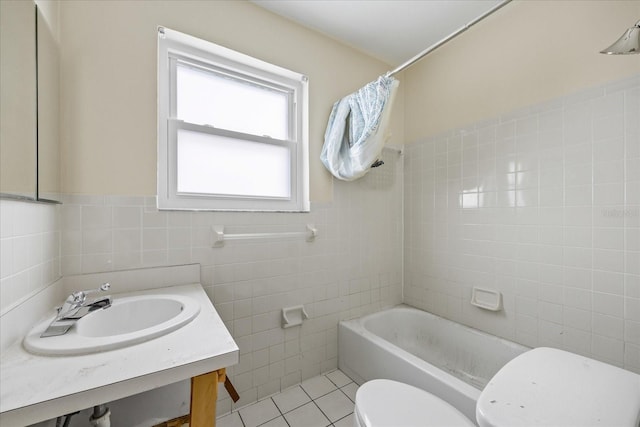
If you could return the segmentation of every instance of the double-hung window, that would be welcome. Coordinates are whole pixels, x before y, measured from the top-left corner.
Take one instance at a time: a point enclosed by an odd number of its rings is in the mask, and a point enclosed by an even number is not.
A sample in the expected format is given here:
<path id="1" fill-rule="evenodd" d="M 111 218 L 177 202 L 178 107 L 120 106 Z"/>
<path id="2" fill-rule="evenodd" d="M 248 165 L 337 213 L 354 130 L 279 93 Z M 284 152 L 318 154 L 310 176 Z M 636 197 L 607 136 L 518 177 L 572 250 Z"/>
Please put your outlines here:
<path id="1" fill-rule="evenodd" d="M 163 209 L 276 211 L 308 211 L 308 79 L 302 75 L 197 38 L 164 28 L 159 28 L 158 49 L 158 208 Z"/>

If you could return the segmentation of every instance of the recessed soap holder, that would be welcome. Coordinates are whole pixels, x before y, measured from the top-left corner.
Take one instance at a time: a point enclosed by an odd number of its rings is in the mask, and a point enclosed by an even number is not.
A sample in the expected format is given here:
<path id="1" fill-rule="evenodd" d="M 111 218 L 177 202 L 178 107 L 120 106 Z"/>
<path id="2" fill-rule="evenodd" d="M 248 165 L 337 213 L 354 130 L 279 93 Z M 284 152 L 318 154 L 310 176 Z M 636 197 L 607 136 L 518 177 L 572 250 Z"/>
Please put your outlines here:
<path id="1" fill-rule="evenodd" d="M 303 321 L 309 317 L 303 305 L 296 306 L 288 307 L 282 309 L 282 328 L 287 328 L 295 326 L 301 325 Z"/>
<path id="2" fill-rule="evenodd" d="M 473 287 L 472 289 L 471 304 L 478 307 L 486 310 L 493 311 L 497 312 L 502 310 L 502 296 L 501 292 L 494 290 L 483 288 Z"/>

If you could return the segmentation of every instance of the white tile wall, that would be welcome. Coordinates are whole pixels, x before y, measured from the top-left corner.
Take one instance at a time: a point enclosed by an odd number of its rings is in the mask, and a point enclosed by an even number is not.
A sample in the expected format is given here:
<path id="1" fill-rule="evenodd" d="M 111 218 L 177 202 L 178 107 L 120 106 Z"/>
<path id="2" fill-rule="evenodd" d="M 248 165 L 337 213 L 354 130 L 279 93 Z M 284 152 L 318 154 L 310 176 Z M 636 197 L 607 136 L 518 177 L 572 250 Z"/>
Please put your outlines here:
<path id="1" fill-rule="evenodd" d="M 235 407 L 243 406 L 324 372 L 337 368 L 337 320 L 358 316 L 400 303 L 402 296 L 402 160 L 396 153 L 385 153 L 385 166 L 374 170 L 361 180 L 349 183 L 335 182 L 333 203 L 313 204 L 309 214 L 267 213 L 229 213 L 156 211 L 155 198 L 104 196 L 66 196 L 61 207 L 62 225 L 62 270 L 64 275 L 186 263 L 200 263 L 203 285 L 240 348 L 240 362 L 228 372 L 242 398 Z M 285 231 L 305 231 L 308 223 L 314 224 L 320 234 L 313 244 L 301 239 L 250 241 L 228 241 L 223 248 L 211 248 L 211 226 L 224 224 L 226 233 Z M 280 309 L 285 306 L 304 304 L 310 317 L 302 326 L 284 330 L 280 326 Z M 221 414 L 232 409 L 230 399 L 225 398 L 219 403 Z M 119 291 L 117 283 L 112 283 L 112 290 Z"/>
<path id="2" fill-rule="evenodd" d="M 0 203 L 0 220 L 1 224 L 0 239 L 0 313 L 4 313 L 38 291 L 57 280 L 60 276 L 60 242 L 59 205 L 26 202 L 3 199 Z"/>
<path id="3" fill-rule="evenodd" d="M 405 256 L 404 302 L 527 345 L 562 348 L 640 372 L 640 75 L 539 105 L 528 107 L 406 146 L 404 201 Z M 468 304 L 473 285 L 497 289 L 503 292 L 505 311 L 498 314 L 485 312 Z"/>

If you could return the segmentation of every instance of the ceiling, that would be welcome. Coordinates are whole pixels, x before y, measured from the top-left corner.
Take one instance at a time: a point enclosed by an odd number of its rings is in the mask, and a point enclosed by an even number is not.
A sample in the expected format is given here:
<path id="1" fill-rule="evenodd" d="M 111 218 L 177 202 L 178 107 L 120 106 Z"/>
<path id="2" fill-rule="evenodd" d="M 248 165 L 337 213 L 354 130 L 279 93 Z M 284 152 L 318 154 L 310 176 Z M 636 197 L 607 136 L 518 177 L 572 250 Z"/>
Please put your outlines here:
<path id="1" fill-rule="evenodd" d="M 255 4 L 307 27 L 316 30 L 393 66 L 399 65 L 459 29 L 498 4 L 501 0 L 250 0 Z"/>

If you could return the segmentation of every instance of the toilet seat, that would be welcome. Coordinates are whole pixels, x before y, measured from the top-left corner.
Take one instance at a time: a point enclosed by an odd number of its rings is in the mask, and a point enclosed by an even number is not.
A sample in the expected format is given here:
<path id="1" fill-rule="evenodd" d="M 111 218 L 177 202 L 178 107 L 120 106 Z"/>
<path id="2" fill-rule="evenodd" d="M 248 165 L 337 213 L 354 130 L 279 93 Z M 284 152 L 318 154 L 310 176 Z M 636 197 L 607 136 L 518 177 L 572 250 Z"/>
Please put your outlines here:
<path id="1" fill-rule="evenodd" d="M 414 427 L 443 426 L 470 427 L 475 425 L 452 405 L 425 391 L 409 385 L 395 381 L 383 379 L 377 379 L 365 383 L 357 390 L 354 414 L 356 426 L 365 427 Z"/>

